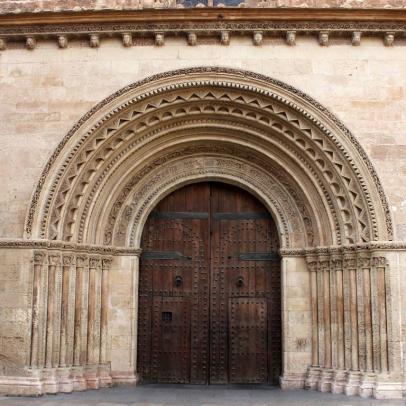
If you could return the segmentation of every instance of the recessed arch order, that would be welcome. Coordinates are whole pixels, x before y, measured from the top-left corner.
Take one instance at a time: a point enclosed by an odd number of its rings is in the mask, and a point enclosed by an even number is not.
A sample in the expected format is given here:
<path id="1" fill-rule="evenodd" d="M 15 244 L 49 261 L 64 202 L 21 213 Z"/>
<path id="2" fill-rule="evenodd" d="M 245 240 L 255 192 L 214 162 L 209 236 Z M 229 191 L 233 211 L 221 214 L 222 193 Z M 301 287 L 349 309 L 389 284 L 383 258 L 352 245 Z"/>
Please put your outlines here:
<path id="1" fill-rule="evenodd" d="M 310 97 L 294 88 L 274 79 L 247 71 L 205 67 L 166 72 L 129 85 L 101 102 L 85 115 L 62 140 L 45 167 L 32 198 L 25 226 L 26 237 L 90 244 L 139 248 L 142 227 L 149 213 L 159 200 L 180 186 L 204 179 L 209 179 L 235 184 L 255 194 L 267 207 L 276 218 L 283 248 L 299 248 L 392 240 L 393 232 L 388 206 L 382 187 L 370 161 L 361 146 L 347 128 L 330 112 Z"/>

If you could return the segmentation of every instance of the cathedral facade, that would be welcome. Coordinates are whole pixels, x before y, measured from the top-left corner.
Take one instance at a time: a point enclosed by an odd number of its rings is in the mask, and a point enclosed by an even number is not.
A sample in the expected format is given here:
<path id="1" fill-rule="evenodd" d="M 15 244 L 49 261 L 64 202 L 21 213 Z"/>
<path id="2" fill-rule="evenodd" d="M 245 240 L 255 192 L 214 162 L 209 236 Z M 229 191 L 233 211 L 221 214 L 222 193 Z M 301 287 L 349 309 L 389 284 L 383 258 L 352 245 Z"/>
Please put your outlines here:
<path id="1" fill-rule="evenodd" d="M 69 1 L 47 0 L 43 1 L 6 1 L 0 7 L 0 297 L 0 393 L 28 396 L 95 389 L 124 383 L 265 384 L 379 398 L 401 398 L 405 394 L 406 308 L 406 160 L 406 5 L 403 0 L 327 1 L 267 0 Z"/>

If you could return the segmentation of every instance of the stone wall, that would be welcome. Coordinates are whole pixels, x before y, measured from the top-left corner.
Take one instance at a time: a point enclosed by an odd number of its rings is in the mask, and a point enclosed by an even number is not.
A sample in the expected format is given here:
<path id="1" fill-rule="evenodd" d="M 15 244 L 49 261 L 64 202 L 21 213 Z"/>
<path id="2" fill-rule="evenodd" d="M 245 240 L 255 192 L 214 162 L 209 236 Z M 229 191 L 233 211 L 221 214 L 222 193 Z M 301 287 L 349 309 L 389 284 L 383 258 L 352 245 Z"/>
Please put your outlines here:
<path id="1" fill-rule="evenodd" d="M 126 85 L 156 73 L 184 67 L 213 65 L 247 69 L 279 79 L 309 94 L 339 116 L 355 135 L 372 159 L 389 200 L 395 226 L 395 240 L 406 240 L 406 186 L 402 179 L 406 172 L 405 112 L 406 98 L 404 72 L 406 68 L 403 40 L 399 39 L 394 47 L 383 47 L 381 38 L 364 38 L 360 47 L 350 46 L 347 40 L 332 38 L 328 47 L 321 47 L 315 38 L 300 36 L 295 47 L 288 47 L 282 39 L 265 38 L 262 46 L 253 47 L 251 38 L 231 37 L 230 45 L 201 44 L 194 47 L 188 46 L 183 38 L 167 38 L 164 47 L 155 47 L 146 40 L 126 49 L 118 39 L 103 39 L 100 48 L 89 48 L 86 41 L 71 41 L 67 49 L 58 49 L 56 42 L 39 41 L 36 49 L 31 51 L 10 43 L 7 50 L 0 53 L 0 117 L 2 124 L 0 131 L 0 168 L 2 176 L 2 193 L 0 197 L 0 212 L 8 214 L 0 216 L 0 238 L 23 237 L 23 226 L 30 197 L 46 161 L 60 140 L 80 117 L 101 100 Z"/>

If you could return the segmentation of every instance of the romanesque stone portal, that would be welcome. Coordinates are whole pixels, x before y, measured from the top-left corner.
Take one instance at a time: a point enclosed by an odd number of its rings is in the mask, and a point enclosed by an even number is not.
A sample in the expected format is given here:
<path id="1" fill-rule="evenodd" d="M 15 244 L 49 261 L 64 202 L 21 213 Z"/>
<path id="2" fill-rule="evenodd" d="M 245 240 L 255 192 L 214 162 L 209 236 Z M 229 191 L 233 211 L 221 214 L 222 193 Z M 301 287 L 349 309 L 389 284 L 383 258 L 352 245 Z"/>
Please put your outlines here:
<path id="1" fill-rule="evenodd" d="M 277 230 L 267 209 L 244 190 L 219 183 L 197 183 L 180 189 L 165 198 L 150 215 L 143 232 L 140 274 L 138 334 L 138 371 L 142 381 L 203 384 L 242 383 L 277 383 L 281 372 L 281 328 L 280 265 Z"/>
<path id="2" fill-rule="evenodd" d="M 21 293 L 10 314 L 19 316 L 18 352 L 11 344 L 4 353 L 0 389 L 8 393 L 36 395 L 102 387 L 117 383 L 135 383 L 140 379 L 163 381 L 265 382 L 275 380 L 281 366 L 279 381 L 282 388 L 304 388 L 374 397 L 400 397 L 404 388 L 402 350 L 404 343 L 400 291 L 400 269 L 404 256 L 402 244 L 393 242 L 394 232 L 386 196 L 372 163 L 355 137 L 338 118 L 309 96 L 287 84 L 256 73 L 225 68 L 199 67 L 162 73 L 124 87 L 95 106 L 67 133 L 50 157 L 35 188 L 26 216 L 24 238 L 1 241 L 4 275 L 11 269 L 19 276 Z M 192 198 L 170 207 L 171 200 L 196 184 L 202 184 Z M 272 238 L 254 239 L 252 228 L 270 227 Z M 174 345 L 181 361 L 155 338 L 162 329 L 161 338 Z M 273 276 L 280 277 L 280 300 L 276 300 Z M 191 340 L 175 341 L 198 328 Z M 273 261 L 278 240 L 280 266 Z M 282 349 L 276 329 L 280 316 Z M 157 274 L 166 279 L 148 281 L 148 276 Z M 264 265 L 272 269 L 270 278 L 264 277 Z M 185 292 L 178 301 L 168 293 Z M 212 242 L 204 244 L 201 235 L 209 235 Z M 210 199 L 199 197 L 212 191 Z M 198 218 L 189 218 L 192 211 Z M 215 186 L 203 182 L 218 182 Z"/>

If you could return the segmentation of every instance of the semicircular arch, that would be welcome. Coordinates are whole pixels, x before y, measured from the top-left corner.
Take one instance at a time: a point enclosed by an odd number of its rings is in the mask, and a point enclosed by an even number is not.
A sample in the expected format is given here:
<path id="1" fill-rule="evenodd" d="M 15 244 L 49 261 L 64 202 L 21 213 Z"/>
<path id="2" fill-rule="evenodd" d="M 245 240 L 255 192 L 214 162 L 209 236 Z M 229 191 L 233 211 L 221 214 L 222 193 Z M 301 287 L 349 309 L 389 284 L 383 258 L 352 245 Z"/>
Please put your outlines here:
<path id="1" fill-rule="evenodd" d="M 345 126 L 330 112 L 307 95 L 281 82 L 255 73 L 223 68 L 194 68 L 161 74 L 130 85 L 106 99 L 86 114 L 63 139 L 46 166 L 32 198 L 25 226 L 26 237 L 82 242 L 135 246 L 140 236 L 134 224 L 142 224 L 156 200 L 181 184 L 206 177 L 235 183 L 255 192 L 278 217 L 286 246 L 295 245 L 310 246 L 317 244 L 347 244 L 377 240 L 393 240 L 392 224 L 385 195 L 375 171 L 364 150 Z M 155 198 L 141 192 L 151 180 L 150 173 L 165 160 L 174 172 L 173 153 L 183 166 L 175 183 L 168 180 L 164 188 L 158 185 L 165 183 L 162 170 L 155 183 Z M 219 168 L 210 168 L 205 160 L 224 160 L 230 167 L 243 159 L 246 166 L 252 160 L 250 170 L 261 168 L 262 180 L 247 178 L 247 172 L 222 174 Z M 301 226 L 286 214 L 277 213 L 281 199 L 269 184 L 277 185 L 290 203 L 289 210 L 301 216 Z M 201 176 L 194 172 L 191 156 L 196 153 L 199 144 L 201 156 L 193 159 L 204 163 Z M 323 235 L 320 217 L 328 221 L 330 238 Z M 112 217 L 94 216 L 101 206 L 109 213 L 116 211 Z M 136 209 L 135 196 L 145 200 L 143 213 Z M 301 240 L 291 236 L 300 229 L 304 236 L 310 228 L 309 234 Z M 214 147 L 202 155 L 202 140 Z M 104 235 L 114 229 L 110 242 Z M 187 143 L 194 144 L 195 152 L 185 147 Z M 129 188 L 130 172 L 136 179 Z M 123 204 L 117 204 L 124 192 Z M 286 221 L 286 229 L 282 230 L 282 222 Z M 118 237 L 123 229 L 126 236 Z"/>

